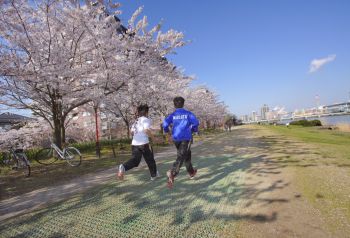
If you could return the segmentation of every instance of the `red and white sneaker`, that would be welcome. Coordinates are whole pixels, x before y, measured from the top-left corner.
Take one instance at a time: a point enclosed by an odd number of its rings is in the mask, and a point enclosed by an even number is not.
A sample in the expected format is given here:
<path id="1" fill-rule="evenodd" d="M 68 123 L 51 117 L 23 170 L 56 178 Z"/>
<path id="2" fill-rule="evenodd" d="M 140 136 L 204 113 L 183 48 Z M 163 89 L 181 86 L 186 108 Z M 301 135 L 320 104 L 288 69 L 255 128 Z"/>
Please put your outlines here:
<path id="1" fill-rule="evenodd" d="M 193 169 L 193 173 L 189 173 L 190 179 L 193 179 L 197 173 L 197 169 Z"/>
<path id="2" fill-rule="evenodd" d="M 174 181 L 174 177 L 171 170 L 168 170 L 167 173 L 168 180 L 167 183 L 168 188 L 171 189 L 173 188 Z"/>
<path id="3" fill-rule="evenodd" d="M 124 178 L 125 170 L 125 168 L 122 163 L 119 167 L 118 174 L 117 172 L 117 177 L 121 180 L 125 179 Z"/>

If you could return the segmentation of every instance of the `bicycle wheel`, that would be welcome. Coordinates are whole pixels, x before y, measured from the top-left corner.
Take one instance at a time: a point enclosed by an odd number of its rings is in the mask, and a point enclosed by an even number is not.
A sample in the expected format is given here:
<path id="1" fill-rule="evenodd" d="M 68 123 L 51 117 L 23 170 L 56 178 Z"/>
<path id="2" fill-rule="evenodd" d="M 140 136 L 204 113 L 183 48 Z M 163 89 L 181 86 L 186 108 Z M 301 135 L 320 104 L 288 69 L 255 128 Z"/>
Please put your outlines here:
<path id="1" fill-rule="evenodd" d="M 35 157 L 34 157 L 37 162 L 44 165 L 48 165 L 54 163 L 58 158 L 58 157 L 52 148 L 46 148 L 39 150 Z"/>
<path id="2" fill-rule="evenodd" d="M 80 165 L 81 163 L 82 157 L 78 149 L 77 149 L 73 147 L 67 147 L 65 151 L 64 157 L 68 164 L 75 167 Z"/>
<path id="3" fill-rule="evenodd" d="M 29 177 L 31 172 L 30 164 L 25 154 L 21 153 L 18 153 L 16 154 L 17 158 L 17 171 L 21 173 L 27 177 Z"/>

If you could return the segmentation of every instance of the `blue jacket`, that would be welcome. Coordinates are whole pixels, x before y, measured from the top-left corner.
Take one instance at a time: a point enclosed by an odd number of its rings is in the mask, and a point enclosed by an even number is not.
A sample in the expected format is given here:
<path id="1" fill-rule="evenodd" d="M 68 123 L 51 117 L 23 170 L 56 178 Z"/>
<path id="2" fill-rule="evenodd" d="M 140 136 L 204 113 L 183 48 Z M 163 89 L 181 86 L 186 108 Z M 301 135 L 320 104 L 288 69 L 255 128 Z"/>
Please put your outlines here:
<path id="1" fill-rule="evenodd" d="M 198 120 L 193 113 L 182 108 L 178 108 L 164 120 L 163 125 L 164 132 L 169 132 L 169 126 L 173 124 L 172 131 L 172 137 L 174 141 L 181 141 L 188 140 L 188 141 L 192 139 L 192 132 L 198 132 L 198 128 L 199 122 Z"/>

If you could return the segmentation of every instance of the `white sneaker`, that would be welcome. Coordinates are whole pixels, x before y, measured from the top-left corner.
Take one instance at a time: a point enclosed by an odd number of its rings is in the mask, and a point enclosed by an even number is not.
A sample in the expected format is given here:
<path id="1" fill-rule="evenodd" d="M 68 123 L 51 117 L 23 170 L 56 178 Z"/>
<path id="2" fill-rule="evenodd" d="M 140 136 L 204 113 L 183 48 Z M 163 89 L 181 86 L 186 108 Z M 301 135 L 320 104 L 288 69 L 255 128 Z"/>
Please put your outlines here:
<path id="1" fill-rule="evenodd" d="M 155 177 L 151 177 L 151 181 L 154 181 L 155 179 L 160 177 L 159 171 L 157 169 L 156 176 Z"/>
<path id="2" fill-rule="evenodd" d="M 120 180 L 123 180 L 124 178 L 125 170 L 125 166 L 124 168 L 123 164 L 120 164 L 117 176 Z"/>

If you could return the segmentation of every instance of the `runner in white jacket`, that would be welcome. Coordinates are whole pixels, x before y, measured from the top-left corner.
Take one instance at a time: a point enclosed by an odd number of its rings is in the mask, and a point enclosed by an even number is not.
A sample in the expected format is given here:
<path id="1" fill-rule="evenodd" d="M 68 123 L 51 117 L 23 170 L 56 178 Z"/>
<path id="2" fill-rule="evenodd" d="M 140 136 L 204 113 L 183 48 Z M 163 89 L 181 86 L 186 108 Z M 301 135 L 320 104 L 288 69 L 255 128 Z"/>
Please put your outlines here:
<path id="1" fill-rule="evenodd" d="M 132 125 L 131 130 L 133 136 L 132 143 L 132 158 L 126 162 L 120 165 L 119 166 L 118 175 L 117 173 L 118 178 L 122 180 L 124 177 L 125 172 L 139 165 L 142 157 L 143 156 L 148 167 L 151 175 L 151 180 L 153 180 L 159 176 L 154 158 L 153 150 L 149 142 L 149 136 L 154 141 L 153 133 L 150 131 L 152 122 L 148 117 L 147 119 L 149 107 L 146 105 L 141 105 L 137 108 L 138 114 L 138 118 L 134 124 Z"/>

